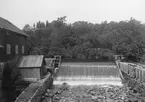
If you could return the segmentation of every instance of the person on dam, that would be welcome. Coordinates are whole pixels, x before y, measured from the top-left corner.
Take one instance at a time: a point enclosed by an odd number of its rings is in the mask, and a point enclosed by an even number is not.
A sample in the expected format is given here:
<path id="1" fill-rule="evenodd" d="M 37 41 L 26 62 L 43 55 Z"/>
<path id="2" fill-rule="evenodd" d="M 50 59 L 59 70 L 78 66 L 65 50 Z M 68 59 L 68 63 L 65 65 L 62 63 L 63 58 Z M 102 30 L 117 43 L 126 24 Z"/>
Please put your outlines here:
<path id="1" fill-rule="evenodd" d="M 45 66 L 45 67 L 48 73 L 49 72 L 52 76 L 53 74 L 53 68 L 49 66 Z"/>

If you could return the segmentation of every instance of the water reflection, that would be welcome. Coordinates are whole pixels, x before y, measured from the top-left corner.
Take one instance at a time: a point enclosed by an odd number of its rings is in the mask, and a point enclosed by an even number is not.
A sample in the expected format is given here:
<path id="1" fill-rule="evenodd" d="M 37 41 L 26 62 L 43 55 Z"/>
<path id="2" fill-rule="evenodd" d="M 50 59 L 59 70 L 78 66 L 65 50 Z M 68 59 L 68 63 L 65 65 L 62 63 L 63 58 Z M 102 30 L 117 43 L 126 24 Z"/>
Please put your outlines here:
<path id="1" fill-rule="evenodd" d="M 0 88 L 0 102 L 14 102 L 17 97 L 19 94 L 19 92 L 14 90 L 15 89 L 4 89 Z"/>

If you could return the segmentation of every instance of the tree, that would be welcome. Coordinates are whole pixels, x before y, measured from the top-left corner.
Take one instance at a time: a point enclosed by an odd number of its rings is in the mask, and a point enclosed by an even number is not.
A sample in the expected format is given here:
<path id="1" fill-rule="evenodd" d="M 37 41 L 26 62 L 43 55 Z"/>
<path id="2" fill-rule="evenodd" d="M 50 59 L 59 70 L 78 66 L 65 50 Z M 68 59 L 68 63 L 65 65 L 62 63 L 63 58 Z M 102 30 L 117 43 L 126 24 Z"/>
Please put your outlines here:
<path id="1" fill-rule="evenodd" d="M 27 24 L 23 27 L 23 31 L 31 31 L 33 28 L 28 24 Z"/>
<path id="2" fill-rule="evenodd" d="M 29 25 L 25 25 L 23 29 L 24 31 L 30 35 L 29 41 L 30 47 L 33 53 L 38 54 L 50 55 L 51 56 L 54 54 L 59 54 L 63 55 L 64 58 L 79 59 L 85 59 L 94 60 L 97 58 L 112 59 L 113 54 L 122 54 L 128 57 L 130 56 L 134 57 L 137 61 L 141 59 L 144 54 L 145 38 L 145 27 L 141 22 L 136 20 L 132 18 L 128 21 L 113 22 L 112 20 L 109 24 L 106 20 L 100 24 L 95 24 L 84 21 L 78 21 L 71 24 L 67 24 L 66 21 L 66 16 L 64 16 L 56 19 L 51 22 L 46 21 L 45 23 L 40 21 L 35 23 L 35 24 L 37 24 L 32 27 Z"/>

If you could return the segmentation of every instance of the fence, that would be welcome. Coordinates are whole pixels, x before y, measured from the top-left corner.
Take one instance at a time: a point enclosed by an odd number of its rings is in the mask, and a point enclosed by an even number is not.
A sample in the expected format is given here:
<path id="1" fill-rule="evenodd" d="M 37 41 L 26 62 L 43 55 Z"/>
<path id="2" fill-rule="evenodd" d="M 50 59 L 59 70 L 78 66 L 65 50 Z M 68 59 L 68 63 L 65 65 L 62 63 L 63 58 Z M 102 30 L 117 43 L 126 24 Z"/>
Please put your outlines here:
<path id="1" fill-rule="evenodd" d="M 140 81 L 141 82 L 145 82 L 145 65 L 139 64 L 130 63 L 124 62 L 119 62 L 118 61 L 120 70 L 124 72 L 128 75 L 135 79 Z"/>

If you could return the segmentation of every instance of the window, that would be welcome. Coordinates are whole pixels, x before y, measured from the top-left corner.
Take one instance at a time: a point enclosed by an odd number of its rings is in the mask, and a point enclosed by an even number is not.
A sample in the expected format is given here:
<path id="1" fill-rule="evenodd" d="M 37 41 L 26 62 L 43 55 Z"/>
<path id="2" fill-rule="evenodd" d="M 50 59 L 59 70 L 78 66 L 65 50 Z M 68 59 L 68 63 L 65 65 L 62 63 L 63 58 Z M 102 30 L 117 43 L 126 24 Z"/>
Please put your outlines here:
<path id="1" fill-rule="evenodd" d="M 15 48 L 15 53 L 18 54 L 18 45 L 16 45 Z"/>
<path id="2" fill-rule="evenodd" d="M 11 54 L 11 45 L 9 44 L 7 44 L 6 47 L 7 54 Z"/>
<path id="3" fill-rule="evenodd" d="M 10 35 L 10 34 L 7 30 L 6 35 Z"/>
<path id="4" fill-rule="evenodd" d="M 25 52 L 24 46 L 22 46 L 22 54 L 26 53 Z"/>

